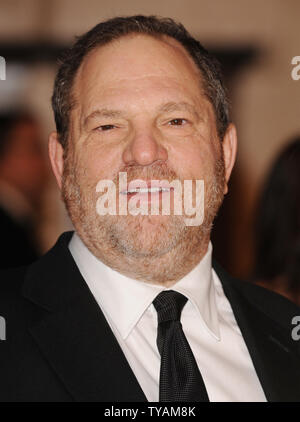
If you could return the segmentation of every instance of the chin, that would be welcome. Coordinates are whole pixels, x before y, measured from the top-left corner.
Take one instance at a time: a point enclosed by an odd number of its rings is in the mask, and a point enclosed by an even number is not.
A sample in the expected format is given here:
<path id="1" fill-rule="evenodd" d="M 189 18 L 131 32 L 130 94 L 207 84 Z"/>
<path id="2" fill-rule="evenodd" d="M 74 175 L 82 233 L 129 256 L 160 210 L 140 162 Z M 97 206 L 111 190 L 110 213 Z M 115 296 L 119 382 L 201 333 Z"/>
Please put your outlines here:
<path id="1" fill-rule="evenodd" d="M 127 216 L 122 219 L 119 217 L 115 224 L 111 224 L 109 230 L 111 235 L 116 241 L 116 246 L 127 254 L 137 256 L 159 256 L 171 250 L 176 244 L 182 232 L 184 226 L 178 221 L 178 217 L 160 216 Z"/>

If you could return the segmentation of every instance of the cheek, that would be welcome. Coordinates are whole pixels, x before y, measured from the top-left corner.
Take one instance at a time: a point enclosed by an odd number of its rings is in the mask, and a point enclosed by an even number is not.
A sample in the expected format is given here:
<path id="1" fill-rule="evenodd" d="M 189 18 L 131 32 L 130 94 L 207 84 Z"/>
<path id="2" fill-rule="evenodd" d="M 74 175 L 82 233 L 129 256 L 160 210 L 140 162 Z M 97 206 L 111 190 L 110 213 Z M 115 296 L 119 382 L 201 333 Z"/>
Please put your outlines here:
<path id="1" fill-rule="evenodd" d="M 81 170 L 80 171 L 85 180 L 92 184 L 96 185 L 100 180 L 105 179 L 113 179 L 115 175 L 119 170 L 120 166 L 120 161 L 121 153 L 115 149 L 112 149 L 108 147 L 89 144 L 84 147 L 80 148 L 75 153 L 76 168 Z"/>
<path id="2" fill-rule="evenodd" d="M 214 170 L 214 166 L 216 158 L 216 153 L 212 142 L 199 138 L 189 139 L 186 144 L 181 146 L 173 150 L 172 159 L 173 165 L 181 179 L 204 179 L 211 176 Z"/>

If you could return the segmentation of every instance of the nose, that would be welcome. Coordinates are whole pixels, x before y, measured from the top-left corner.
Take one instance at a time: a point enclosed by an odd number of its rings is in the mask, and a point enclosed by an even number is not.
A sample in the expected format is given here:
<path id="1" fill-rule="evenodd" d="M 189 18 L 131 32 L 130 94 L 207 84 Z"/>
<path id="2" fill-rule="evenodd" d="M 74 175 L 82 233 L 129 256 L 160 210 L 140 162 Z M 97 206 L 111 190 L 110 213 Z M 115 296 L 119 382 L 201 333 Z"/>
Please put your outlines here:
<path id="1" fill-rule="evenodd" d="M 125 149 L 123 153 L 123 160 L 126 165 L 140 165 L 145 166 L 150 165 L 156 161 L 160 160 L 165 162 L 168 158 L 168 154 L 166 149 L 157 139 L 158 135 L 155 138 L 154 129 L 144 127 L 137 130 L 135 130 L 131 142 L 129 142 Z"/>

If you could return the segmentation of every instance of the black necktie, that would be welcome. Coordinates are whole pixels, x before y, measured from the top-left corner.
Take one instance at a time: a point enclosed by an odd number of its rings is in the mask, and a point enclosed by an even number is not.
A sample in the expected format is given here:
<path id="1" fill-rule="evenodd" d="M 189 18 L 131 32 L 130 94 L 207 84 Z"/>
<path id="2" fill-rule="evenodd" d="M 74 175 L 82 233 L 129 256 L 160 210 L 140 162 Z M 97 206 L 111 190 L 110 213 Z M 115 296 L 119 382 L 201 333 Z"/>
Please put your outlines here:
<path id="1" fill-rule="evenodd" d="M 153 304 L 158 314 L 158 325 L 157 344 L 161 357 L 159 396 L 159 401 L 164 402 L 174 401 L 191 402 L 209 402 L 208 395 L 200 372 L 191 349 L 184 334 L 180 320 L 182 310 L 187 300 L 186 296 L 174 291 L 171 290 L 162 292 L 154 299 Z"/>

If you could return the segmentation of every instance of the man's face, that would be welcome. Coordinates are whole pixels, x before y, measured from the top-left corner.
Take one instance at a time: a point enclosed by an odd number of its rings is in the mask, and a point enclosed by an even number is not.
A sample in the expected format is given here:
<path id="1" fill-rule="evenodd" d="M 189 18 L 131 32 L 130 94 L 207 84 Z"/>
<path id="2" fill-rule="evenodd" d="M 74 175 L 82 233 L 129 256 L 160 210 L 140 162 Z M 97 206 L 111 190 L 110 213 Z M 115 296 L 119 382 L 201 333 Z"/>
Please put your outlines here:
<path id="1" fill-rule="evenodd" d="M 136 258 L 161 257 L 177 250 L 186 250 L 195 242 L 207 244 L 212 221 L 221 203 L 226 186 L 222 148 L 217 133 L 213 107 L 204 95 L 200 76 L 195 64 L 182 47 L 172 39 L 159 40 L 143 35 L 136 35 L 122 38 L 94 51 L 85 59 L 76 76 L 72 92 L 77 103 L 71 113 L 69 143 L 70 147 L 65 161 L 62 185 L 63 195 L 72 220 L 77 231 L 96 256 L 105 260 L 105 250 L 115 251 L 117 256 Z M 128 183 L 134 179 L 151 180 L 204 180 L 205 194 L 205 216 L 203 224 L 197 227 L 186 227 L 183 215 L 98 216 L 96 209 L 98 195 L 95 188 L 100 180 L 109 179 L 115 182 L 118 189 L 118 172 L 127 172 Z"/>

